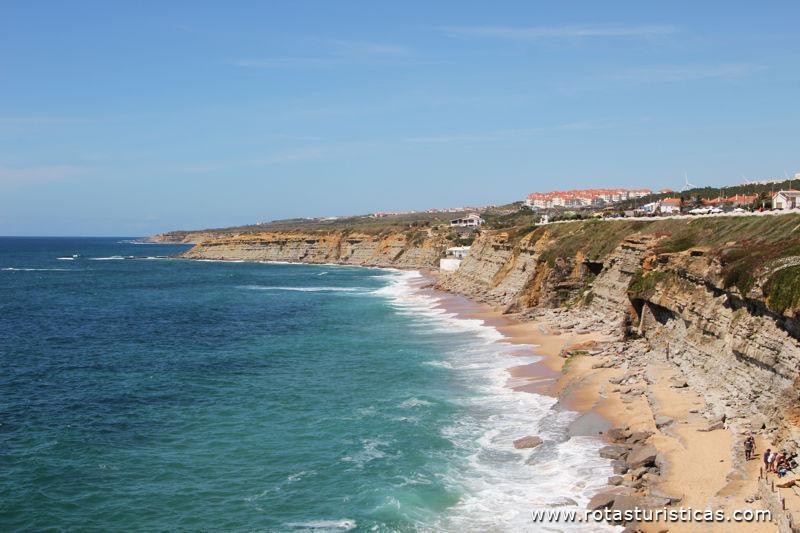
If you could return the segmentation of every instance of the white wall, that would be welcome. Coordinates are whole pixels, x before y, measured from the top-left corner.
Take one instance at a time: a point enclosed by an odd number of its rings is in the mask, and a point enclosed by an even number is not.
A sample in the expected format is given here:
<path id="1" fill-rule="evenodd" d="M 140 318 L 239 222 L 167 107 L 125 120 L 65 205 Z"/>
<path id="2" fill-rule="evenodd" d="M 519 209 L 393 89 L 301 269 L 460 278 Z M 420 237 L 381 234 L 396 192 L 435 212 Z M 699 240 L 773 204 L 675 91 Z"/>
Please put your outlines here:
<path id="1" fill-rule="evenodd" d="M 454 271 L 458 269 L 460 265 L 461 261 L 460 259 L 450 258 L 441 258 L 440 261 L 440 270 L 447 271 Z"/>

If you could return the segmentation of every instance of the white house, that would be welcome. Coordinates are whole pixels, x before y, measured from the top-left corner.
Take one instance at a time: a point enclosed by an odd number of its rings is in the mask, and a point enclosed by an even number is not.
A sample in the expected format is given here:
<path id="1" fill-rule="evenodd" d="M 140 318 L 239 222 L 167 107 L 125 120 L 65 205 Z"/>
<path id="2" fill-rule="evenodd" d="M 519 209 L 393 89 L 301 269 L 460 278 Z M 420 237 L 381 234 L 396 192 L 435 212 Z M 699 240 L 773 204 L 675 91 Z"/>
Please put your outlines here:
<path id="1" fill-rule="evenodd" d="M 477 213 L 471 213 L 461 218 L 450 220 L 450 227 L 477 227 L 481 226 L 484 222 Z"/>
<path id="2" fill-rule="evenodd" d="M 800 198 L 800 191 L 794 190 L 782 190 L 774 194 L 772 200 L 772 205 L 773 209 L 781 209 L 779 210 L 794 209 L 800 207 L 800 202 L 798 202 L 798 198 Z"/>
<path id="3" fill-rule="evenodd" d="M 454 271 L 458 269 L 463 258 L 468 254 L 470 247 L 468 246 L 462 246 L 460 247 L 451 247 L 446 250 L 446 257 L 440 259 L 440 270 L 445 271 Z"/>
<path id="4" fill-rule="evenodd" d="M 681 198 L 665 198 L 660 201 L 659 210 L 662 214 L 679 214 L 681 210 Z"/>
<path id="5" fill-rule="evenodd" d="M 659 206 L 659 202 L 651 202 L 641 206 L 641 210 L 646 213 L 655 213 Z"/>
<path id="6" fill-rule="evenodd" d="M 471 246 L 463 246 L 459 247 L 455 247 L 447 248 L 446 253 L 447 256 L 451 256 L 457 259 L 463 259 L 469 252 Z"/>

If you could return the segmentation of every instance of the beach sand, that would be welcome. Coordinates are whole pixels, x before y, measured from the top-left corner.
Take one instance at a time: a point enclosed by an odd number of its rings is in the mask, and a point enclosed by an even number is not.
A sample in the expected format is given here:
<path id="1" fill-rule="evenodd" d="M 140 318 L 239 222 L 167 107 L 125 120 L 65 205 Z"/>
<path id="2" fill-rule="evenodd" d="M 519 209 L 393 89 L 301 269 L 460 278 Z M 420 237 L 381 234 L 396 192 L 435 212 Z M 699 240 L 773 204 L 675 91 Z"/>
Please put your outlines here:
<path id="1" fill-rule="evenodd" d="M 674 366 L 665 359 L 647 366 L 647 377 L 650 382 L 643 394 L 635 398 L 621 394 L 620 387 L 610 383 L 609 379 L 622 375 L 625 371 L 618 368 L 594 368 L 596 361 L 594 357 L 580 356 L 567 359 L 560 356 L 563 349 L 589 343 L 611 340 L 599 333 L 552 332 L 545 324 L 533 321 L 519 321 L 487 305 L 474 302 L 463 297 L 434 291 L 444 309 L 465 318 L 480 319 L 498 329 L 508 342 L 521 345 L 519 355 L 539 355 L 542 361 L 531 364 L 515 365 L 510 361 L 509 376 L 515 390 L 534 392 L 558 397 L 561 406 L 581 413 L 571 429 L 571 434 L 601 436 L 611 426 L 629 426 L 633 431 L 646 430 L 654 432 L 649 441 L 657 448 L 663 459 L 660 480 L 648 488 L 683 499 L 673 507 L 683 508 L 725 510 L 729 515 L 735 509 L 759 509 L 759 502 L 747 504 L 744 500 L 756 493 L 759 461 L 754 460 L 744 464 L 742 446 L 726 428 L 707 432 L 708 420 L 700 416 L 706 404 L 701 395 L 687 387 L 675 388 L 673 379 L 679 377 Z M 777 529 L 774 523 L 748 524 L 726 523 L 652 523 L 638 525 L 641 531 L 717 532 L 732 531 L 772 532 Z M 669 417 L 673 422 L 659 429 L 655 423 L 656 416 Z M 763 451 L 765 443 L 759 443 L 758 451 Z M 430 290 L 430 274 L 426 290 Z"/>

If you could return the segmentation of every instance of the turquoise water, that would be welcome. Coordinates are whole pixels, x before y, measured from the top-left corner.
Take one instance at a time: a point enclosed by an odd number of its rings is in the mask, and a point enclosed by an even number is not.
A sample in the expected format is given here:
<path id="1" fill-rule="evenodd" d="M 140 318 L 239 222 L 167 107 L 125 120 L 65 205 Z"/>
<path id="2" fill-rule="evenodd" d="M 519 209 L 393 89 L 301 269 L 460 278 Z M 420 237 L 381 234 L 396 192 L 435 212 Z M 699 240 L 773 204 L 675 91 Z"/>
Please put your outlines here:
<path id="1" fill-rule="evenodd" d="M 553 409 L 553 399 L 507 389 L 507 366 L 534 359 L 511 359 L 514 348 L 481 321 L 458 318 L 440 308 L 437 296 L 417 288 L 417 273 L 345 267 L 185 261 L 163 258 L 183 250 L 185 246 L 136 244 L 120 239 L 0 239 L 0 494 L 1 529 L 164 530 L 187 529 L 285 531 L 504 531 L 526 527 L 530 508 L 584 502 L 611 472 L 597 457 L 598 440 L 588 437 L 567 438 L 566 426 L 576 415 Z M 539 433 L 547 442 L 532 452 L 512 449 L 513 438 Z"/>

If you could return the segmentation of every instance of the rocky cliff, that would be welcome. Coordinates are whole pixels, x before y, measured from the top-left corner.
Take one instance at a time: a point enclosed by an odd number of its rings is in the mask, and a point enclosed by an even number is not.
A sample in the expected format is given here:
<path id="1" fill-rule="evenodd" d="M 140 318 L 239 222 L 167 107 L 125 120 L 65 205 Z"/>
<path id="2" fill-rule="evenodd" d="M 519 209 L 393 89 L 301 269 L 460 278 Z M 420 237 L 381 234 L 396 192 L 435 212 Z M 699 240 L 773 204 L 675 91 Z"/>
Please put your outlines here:
<path id="1" fill-rule="evenodd" d="M 800 215 L 780 216 L 719 217 L 689 220 L 580 222 L 543 226 L 521 236 L 487 232 L 476 241 L 470 253 L 456 272 L 440 276 L 438 287 L 502 306 L 508 311 L 533 314 L 535 308 L 569 308 L 597 318 L 599 324 L 611 328 L 622 338 L 645 338 L 654 349 L 667 350 L 695 390 L 702 390 L 713 408 L 738 427 L 764 428 L 789 447 L 800 449 L 800 346 L 798 342 L 800 297 Z"/>
<path id="2" fill-rule="evenodd" d="M 423 230 L 405 232 L 387 232 L 383 234 L 372 234 L 342 231 L 320 232 L 280 232 L 246 233 L 238 235 L 214 237 L 201 241 L 185 253 L 184 257 L 195 259 L 229 259 L 255 261 L 271 261 L 317 263 L 333 263 L 353 265 L 407 268 L 437 268 L 439 260 L 449 243 L 444 237 Z"/>
<path id="3" fill-rule="evenodd" d="M 742 427 L 763 428 L 792 448 L 800 448 L 800 390 L 798 383 L 800 364 L 800 215 L 709 217 L 695 219 L 583 221 L 535 227 L 481 232 L 457 272 L 440 274 L 437 287 L 495 305 L 524 317 L 545 309 L 571 310 L 568 316 L 582 316 L 582 328 L 591 324 L 622 339 L 641 338 L 655 350 L 669 351 L 672 362 L 682 370 L 688 382 L 703 392 L 715 411 Z M 436 268 L 445 249 L 452 244 L 445 235 L 429 229 L 367 233 L 344 230 L 324 232 L 287 231 L 200 236 L 203 240 L 185 254 L 188 258 L 326 263 L 407 268 Z M 197 240 L 197 236 L 180 235 L 184 241 Z"/>

